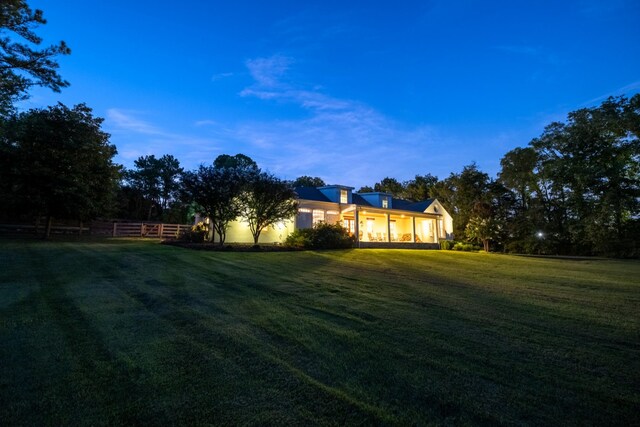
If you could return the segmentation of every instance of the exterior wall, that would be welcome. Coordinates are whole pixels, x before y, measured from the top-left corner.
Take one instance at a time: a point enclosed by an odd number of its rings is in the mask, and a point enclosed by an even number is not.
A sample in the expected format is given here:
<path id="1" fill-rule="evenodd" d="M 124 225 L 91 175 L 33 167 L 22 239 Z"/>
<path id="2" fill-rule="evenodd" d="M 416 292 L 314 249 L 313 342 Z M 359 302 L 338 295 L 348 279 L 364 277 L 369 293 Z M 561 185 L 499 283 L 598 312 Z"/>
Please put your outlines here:
<path id="1" fill-rule="evenodd" d="M 441 204 L 438 200 L 434 200 L 434 201 L 425 211 L 425 213 L 433 213 L 441 215 L 442 223 L 437 225 L 440 233 L 439 238 L 442 239 L 453 240 L 453 221 L 451 216 Z M 444 229 L 440 226 L 442 225 Z"/>
<path id="2" fill-rule="evenodd" d="M 277 224 L 273 227 L 268 227 L 261 232 L 258 244 L 259 243 L 265 244 L 270 243 L 282 243 L 286 238 L 294 229 L 294 222 L 290 220 Z M 253 244 L 253 237 L 248 225 L 245 221 L 239 220 L 230 223 L 227 232 L 225 243 L 249 243 Z M 220 241 L 216 234 L 215 242 Z"/>

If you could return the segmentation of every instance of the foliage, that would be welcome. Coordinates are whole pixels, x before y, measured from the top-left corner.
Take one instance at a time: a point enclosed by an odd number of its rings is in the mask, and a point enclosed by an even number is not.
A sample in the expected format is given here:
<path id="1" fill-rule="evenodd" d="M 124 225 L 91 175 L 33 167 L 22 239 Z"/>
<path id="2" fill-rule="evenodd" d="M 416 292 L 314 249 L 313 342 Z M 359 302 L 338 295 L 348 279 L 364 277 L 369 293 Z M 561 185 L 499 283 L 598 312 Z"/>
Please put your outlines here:
<path id="1" fill-rule="evenodd" d="M 489 175 L 479 170 L 477 164 L 473 163 L 464 167 L 461 173 L 457 174 L 452 173 L 446 180 L 438 182 L 432 189 L 433 196 L 438 199 L 452 216 L 454 225 L 454 234 L 457 236 L 463 236 L 475 205 L 480 202 L 488 202 L 491 197 L 489 192 L 490 184 Z"/>
<path id="2" fill-rule="evenodd" d="M 401 198 L 404 192 L 404 188 L 402 184 L 398 180 L 394 178 L 386 177 L 378 183 L 374 184 L 373 190 L 376 192 L 390 193 L 393 197 Z"/>
<path id="3" fill-rule="evenodd" d="M 471 240 L 481 242 L 483 245 L 484 252 L 489 252 L 489 242 L 495 238 L 498 232 L 498 225 L 491 216 L 482 216 L 478 215 L 470 218 L 465 231 L 466 237 Z"/>
<path id="4" fill-rule="evenodd" d="M 153 219 L 166 219 L 173 204 L 177 202 L 181 185 L 180 179 L 183 171 L 178 160 L 174 156 L 166 154 L 159 158 L 154 155 L 142 156 L 134 161 L 134 169 L 125 171 L 123 188 L 127 188 L 132 200 L 128 202 L 138 208 L 129 212 L 131 217 L 149 220 Z"/>
<path id="5" fill-rule="evenodd" d="M 191 227 L 191 229 L 185 232 L 178 236 L 179 239 L 189 242 L 196 243 L 203 243 L 208 232 L 208 228 L 205 223 L 201 221 Z"/>
<path id="6" fill-rule="evenodd" d="M 288 220 L 296 214 L 298 206 L 293 188 L 290 184 L 266 172 L 257 172 L 247 175 L 244 187 L 239 197 L 239 204 L 242 217 L 249 225 L 256 246 L 261 232 L 266 228 L 282 221 Z"/>
<path id="7" fill-rule="evenodd" d="M 294 188 L 301 187 L 321 187 L 326 185 L 324 181 L 321 178 L 308 176 L 304 175 L 306 176 L 301 176 L 297 178 L 291 183 Z"/>
<path id="8" fill-rule="evenodd" d="M 182 196 L 185 201 L 196 203 L 199 207 L 200 213 L 208 217 L 213 231 L 218 234 L 220 246 L 224 244 L 229 223 L 237 218 L 241 212 L 241 207 L 239 203 L 239 197 L 244 188 L 246 177 L 237 169 L 225 167 L 218 168 L 214 166 L 207 166 L 201 165 L 196 172 L 185 172 L 182 179 L 183 185 Z M 211 239 L 215 238 L 212 232 Z"/>
<path id="9" fill-rule="evenodd" d="M 338 224 L 329 224 L 322 222 L 318 222 L 313 228 L 301 229 L 297 229 L 287 237 L 285 244 L 292 247 L 311 249 L 343 249 L 353 247 L 355 242 L 355 237 L 350 235 L 347 229 Z"/>
<path id="10" fill-rule="evenodd" d="M 213 163 L 213 167 L 216 169 L 231 169 L 246 172 L 254 172 L 258 170 L 258 167 L 256 162 L 248 156 L 241 154 L 237 154 L 234 156 L 225 154 L 217 156 Z"/>
<path id="11" fill-rule="evenodd" d="M 433 187 L 438 183 L 438 178 L 430 174 L 424 175 L 416 175 L 413 180 L 405 181 L 403 184 L 403 189 L 402 198 L 416 202 L 423 201 L 434 197 L 433 194 Z"/>
<path id="12" fill-rule="evenodd" d="M 474 245 L 470 243 L 460 242 L 455 242 L 453 246 L 453 250 L 458 251 L 474 252 L 479 250 L 481 248 L 478 246 Z"/>
<path id="13" fill-rule="evenodd" d="M 71 109 L 61 104 L 45 109 L 33 109 L 15 116 L 9 120 L 7 127 L 8 132 L 1 142 L 6 163 L 1 173 L 4 204 L 15 213 L 25 212 L 35 217 L 46 215 L 50 221 L 51 217 L 86 220 L 105 214 L 110 209 L 119 177 L 119 168 L 111 161 L 116 153 L 115 146 L 109 144 L 109 135 L 101 130 L 102 119 L 94 117 L 90 108 L 83 104 L 77 105 Z"/>
<path id="14" fill-rule="evenodd" d="M 12 103 L 26 98 L 28 89 L 33 86 L 40 86 L 47 87 L 56 92 L 69 85 L 57 72 L 58 64 L 54 59 L 55 55 L 69 55 L 70 50 L 64 41 L 42 49 L 37 48 L 43 40 L 32 29 L 37 26 L 46 23 L 41 10 L 32 10 L 25 0 L 3 0 L 0 4 L 0 116 L 6 115 L 13 110 Z M 26 43 L 17 41 L 16 39 L 23 39 Z"/>
<path id="15" fill-rule="evenodd" d="M 454 242 L 450 240 L 441 240 L 440 243 L 440 249 L 443 250 L 452 250 L 454 245 Z"/>

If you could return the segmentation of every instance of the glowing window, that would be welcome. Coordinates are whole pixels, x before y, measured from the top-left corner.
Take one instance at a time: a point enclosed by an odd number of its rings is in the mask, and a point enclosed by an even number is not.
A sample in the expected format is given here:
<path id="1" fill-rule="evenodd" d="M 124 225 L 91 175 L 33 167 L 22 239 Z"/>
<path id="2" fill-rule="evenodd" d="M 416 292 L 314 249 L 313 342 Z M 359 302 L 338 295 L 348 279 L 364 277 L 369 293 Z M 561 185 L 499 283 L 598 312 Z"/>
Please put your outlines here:
<path id="1" fill-rule="evenodd" d="M 367 218 L 366 222 L 367 232 L 368 233 L 373 233 L 374 229 L 375 219 L 373 218 Z"/>
<path id="2" fill-rule="evenodd" d="M 303 208 L 301 208 L 297 211 L 300 213 L 310 213 L 311 211 L 311 209 Z"/>
<path id="3" fill-rule="evenodd" d="M 313 209 L 313 223 L 314 225 L 325 220 L 325 212 L 322 210 Z"/>
<path id="4" fill-rule="evenodd" d="M 388 199 L 387 197 L 383 197 L 382 200 L 382 208 L 388 208 Z"/>
<path id="5" fill-rule="evenodd" d="M 340 203 L 348 203 L 348 194 L 347 190 L 343 189 L 341 189 L 340 192 Z"/>

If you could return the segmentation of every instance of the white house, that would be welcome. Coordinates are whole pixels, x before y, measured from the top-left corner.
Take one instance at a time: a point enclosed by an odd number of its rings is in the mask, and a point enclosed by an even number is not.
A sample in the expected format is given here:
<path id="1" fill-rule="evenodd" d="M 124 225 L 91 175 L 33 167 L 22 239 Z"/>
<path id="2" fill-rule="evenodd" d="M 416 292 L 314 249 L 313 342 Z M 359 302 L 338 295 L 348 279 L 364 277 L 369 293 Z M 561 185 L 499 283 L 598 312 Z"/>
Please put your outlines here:
<path id="1" fill-rule="evenodd" d="M 294 229 L 309 228 L 320 221 L 333 224 L 340 223 L 356 237 L 358 247 L 437 247 L 440 240 L 453 240 L 453 219 L 436 198 L 416 203 L 400 199 L 393 198 L 391 194 L 378 192 L 364 193 L 353 193 L 353 187 L 338 185 L 331 185 L 322 187 L 302 187 L 296 188 L 299 206 L 297 215 L 293 218 L 266 229 L 260 234 L 260 243 L 282 243 Z M 241 220 L 230 223 L 226 238 L 227 242 L 254 243 L 247 224 Z"/>

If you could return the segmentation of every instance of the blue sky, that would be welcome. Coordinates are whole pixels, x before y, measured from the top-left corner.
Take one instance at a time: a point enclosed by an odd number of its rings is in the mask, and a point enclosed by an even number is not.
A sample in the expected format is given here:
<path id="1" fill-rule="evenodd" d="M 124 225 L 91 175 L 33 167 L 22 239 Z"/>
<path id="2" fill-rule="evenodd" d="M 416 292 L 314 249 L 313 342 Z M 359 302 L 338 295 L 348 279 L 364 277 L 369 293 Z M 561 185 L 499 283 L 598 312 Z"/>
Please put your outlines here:
<path id="1" fill-rule="evenodd" d="M 23 108 L 38 107 L 61 101 L 69 105 L 85 102 L 101 117 L 119 152 L 116 160 L 129 168 L 140 154 L 174 154 L 188 170 L 211 162 L 217 155 L 243 153 L 282 178 L 292 179 L 301 175 L 320 176 L 328 182 L 355 186 L 370 185 L 389 175 L 402 181 L 427 172 L 443 178 L 472 162 L 494 177 L 501 157 L 512 148 L 525 145 L 553 120 L 563 120 L 569 111 L 597 104 L 610 95 L 631 95 L 640 92 L 640 4 L 637 0 L 579 1 L 402 1 L 398 2 L 332 1 L 204 1 L 179 3 L 160 0 L 110 1 L 62 0 L 30 0 L 30 6 L 42 9 L 49 23 L 36 31 L 49 43 L 65 39 L 73 54 L 60 59 L 61 73 L 72 85 L 59 94 L 38 88 Z"/>

